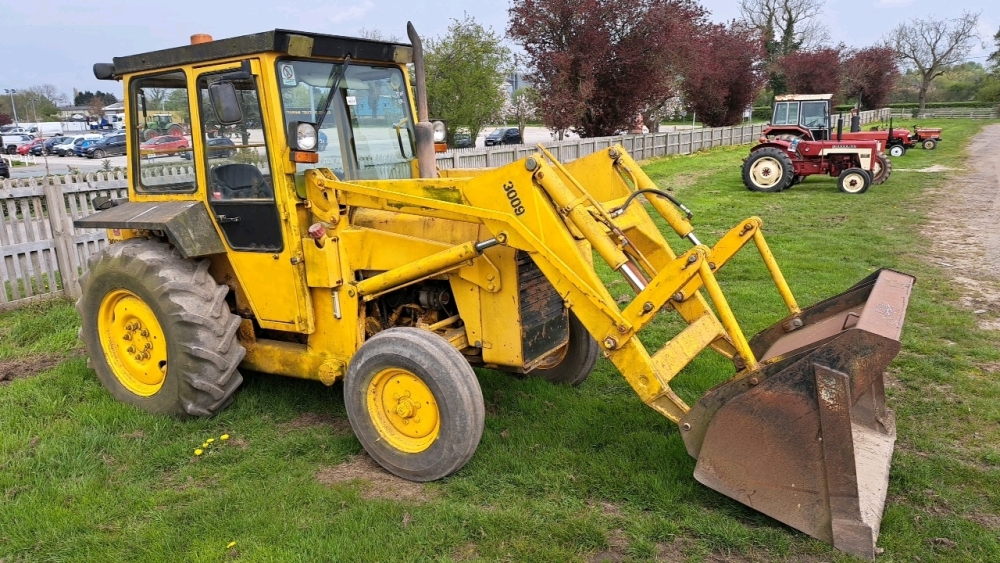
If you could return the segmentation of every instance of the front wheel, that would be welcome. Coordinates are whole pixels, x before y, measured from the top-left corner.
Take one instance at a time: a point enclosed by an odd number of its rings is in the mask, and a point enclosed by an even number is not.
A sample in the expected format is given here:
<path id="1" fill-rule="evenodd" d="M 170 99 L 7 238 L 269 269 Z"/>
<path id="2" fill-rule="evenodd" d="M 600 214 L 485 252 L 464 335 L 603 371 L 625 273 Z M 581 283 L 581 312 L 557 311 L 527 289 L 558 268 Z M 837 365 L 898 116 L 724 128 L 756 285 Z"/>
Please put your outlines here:
<path id="1" fill-rule="evenodd" d="M 893 157 L 900 157 L 906 154 L 906 147 L 902 145 L 894 145 L 888 149 L 889 155 Z"/>
<path id="2" fill-rule="evenodd" d="M 363 447 L 383 468 L 405 479 L 422 482 L 443 478 L 461 469 L 476 451 L 484 429 L 485 409 L 481 388 L 470 365 L 461 353 L 439 335 L 417 328 L 395 328 L 380 332 L 364 343 L 352 359 L 346 375 L 344 397 L 349 422 Z"/>
<path id="3" fill-rule="evenodd" d="M 872 177 L 872 185 L 878 185 L 882 184 L 890 177 L 892 170 L 892 164 L 888 157 L 883 153 L 877 153 L 877 154 L 873 163 L 873 168 L 871 173 Z"/>
<path id="4" fill-rule="evenodd" d="M 782 150 L 772 147 L 765 147 L 760 149 L 753 151 L 743 164 L 742 171 L 742 178 L 745 185 L 750 191 L 767 192 L 777 192 L 786 188 L 793 181 L 794 167 L 790 157 Z"/>
<path id="5" fill-rule="evenodd" d="M 97 159 L 101 159 L 105 158 L 106 154 L 104 150 L 98 149 L 93 152 L 93 157 Z"/>
<path id="6" fill-rule="evenodd" d="M 854 195 L 861 194 L 868 190 L 871 184 L 871 178 L 865 170 L 858 168 L 850 168 L 843 171 L 838 178 L 838 187 L 841 192 Z"/>
<path id="7" fill-rule="evenodd" d="M 151 413 L 203 417 L 212 416 L 229 404 L 243 379 L 237 368 L 246 353 L 236 336 L 241 320 L 231 313 L 226 298 L 228 288 L 217 284 L 208 272 L 210 262 L 186 260 L 164 243 L 135 239 L 110 245 L 90 258 L 89 271 L 81 277 L 82 296 L 76 306 L 81 318 L 80 334 L 89 355 L 88 364 L 115 398 Z"/>
<path id="8" fill-rule="evenodd" d="M 933 150 L 936 148 L 937 144 L 936 140 L 932 139 L 927 139 L 922 142 L 922 147 L 927 150 Z"/>

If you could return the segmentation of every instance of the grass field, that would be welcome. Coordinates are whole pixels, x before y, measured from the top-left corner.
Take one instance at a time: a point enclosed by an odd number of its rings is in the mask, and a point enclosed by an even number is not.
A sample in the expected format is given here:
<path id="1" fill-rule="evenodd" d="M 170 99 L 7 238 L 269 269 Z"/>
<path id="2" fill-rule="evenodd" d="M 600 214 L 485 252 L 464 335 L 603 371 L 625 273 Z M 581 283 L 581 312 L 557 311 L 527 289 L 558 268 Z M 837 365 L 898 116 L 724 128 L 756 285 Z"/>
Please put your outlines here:
<path id="1" fill-rule="evenodd" d="M 392 478 L 369 462 L 347 424 L 340 383 L 332 387 L 249 372 L 232 406 L 211 420 L 181 422 L 147 414 L 115 402 L 88 368 L 76 338 L 79 321 L 71 304 L 56 301 L 0 315 L 0 381 L 0 423 L 0 561 L 617 561 L 852 561 L 850 557 L 699 485 L 692 477 L 694 466 L 674 425 L 643 405 L 606 359 L 578 389 L 479 371 L 487 409 L 486 429 L 477 454 L 463 470 L 443 481 L 420 486 Z M 739 146 L 647 163 L 646 171 L 694 210 L 698 236 L 709 245 L 745 216 L 760 215 L 769 243 L 801 305 L 841 292 L 880 266 L 891 267 L 918 276 L 903 335 L 904 350 L 889 370 L 889 403 L 897 412 L 899 433 L 879 545 L 885 550 L 879 561 L 1000 561 L 1000 350 L 1000 335 L 977 329 L 974 313 L 958 305 L 959 295 L 929 251 L 920 227 L 933 210 L 924 189 L 944 184 L 943 175 L 896 171 L 888 182 L 859 197 L 839 194 L 833 178 L 815 177 L 781 194 L 751 194 L 741 184 L 738 167 L 748 148 Z M 722 270 L 721 281 L 746 333 L 752 334 L 783 316 L 783 306 L 755 252 L 749 248 Z M 913 150 L 893 161 L 896 168 L 917 169 L 935 164 L 962 165 L 964 143 L 983 122 L 944 120 L 946 141 L 935 151 Z M 705 352 L 675 380 L 677 391 L 689 402 L 733 372 L 723 358 Z M 659 345 L 679 324 L 663 314 L 646 336 L 648 345 Z M 210 436 L 217 439 L 203 456 L 192 455 Z"/>

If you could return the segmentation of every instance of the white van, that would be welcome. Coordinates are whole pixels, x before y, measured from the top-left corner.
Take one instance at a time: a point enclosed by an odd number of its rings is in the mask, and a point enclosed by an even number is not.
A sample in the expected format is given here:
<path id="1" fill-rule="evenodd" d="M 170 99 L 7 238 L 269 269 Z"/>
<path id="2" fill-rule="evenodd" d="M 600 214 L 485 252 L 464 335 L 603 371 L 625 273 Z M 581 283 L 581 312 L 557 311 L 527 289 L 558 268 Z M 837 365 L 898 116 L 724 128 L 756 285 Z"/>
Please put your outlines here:
<path id="1" fill-rule="evenodd" d="M 61 122 L 41 122 L 43 123 L 38 123 L 29 128 L 29 133 L 36 135 L 34 136 L 51 137 L 64 134 Z"/>
<path id="2" fill-rule="evenodd" d="M 31 142 L 34 140 L 34 136 L 26 134 L 5 134 L 0 136 L 0 147 L 2 147 L 5 154 L 14 154 L 18 147 Z"/>
<path id="3" fill-rule="evenodd" d="M 99 134 L 83 134 L 69 137 L 62 143 L 52 146 L 51 153 L 56 154 L 61 157 L 66 156 L 74 156 L 74 143 L 78 140 L 98 140 L 103 138 L 103 136 Z"/>

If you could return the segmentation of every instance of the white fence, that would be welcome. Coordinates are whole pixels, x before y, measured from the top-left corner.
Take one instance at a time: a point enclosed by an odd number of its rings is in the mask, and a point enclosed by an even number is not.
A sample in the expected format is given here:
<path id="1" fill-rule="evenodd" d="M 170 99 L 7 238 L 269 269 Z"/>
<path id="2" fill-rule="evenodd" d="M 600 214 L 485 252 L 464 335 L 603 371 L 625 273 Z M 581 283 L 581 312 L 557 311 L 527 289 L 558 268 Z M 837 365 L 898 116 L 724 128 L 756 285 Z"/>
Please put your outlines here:
<path id="1" fill-rule="evenodd" d="M 677 154 L 690 154 L 703 149 L 721 146 L 746 144 L 754 142 L 761 136 L 764 126 L 759 124 L 712 128 L 694 128 L 685 130 L 657 133 L 554 141 L 542 144 L 560 161 L 567 162 L 602 150 L 620 143 L 637 160 Z M 440 168 L 487 168 L 505 165 L 525 157 L 536 151 L 535 147 L 526 145 L 514 145 L 461 149 L 453 149 L 436 157 Z M 889 114 L 887 109 L 860 112 L 861 124 L 887 119 Z"/>
<path id="2" fill-rule="evenodd" d="M 896 108 L 892 108 L 890 116 L 895 119 L 950 118 L 981 119 L 997 119 L 998 115 L 997 108 L 928 108 L 923 112 L 914 117 L 914 109 Z"/>
<path id="3" fill-rule="evenodd" d="M 0 181 L 0 312 L 49 296 L 65 295 L 72 297 L 79 294 L 79 275 L 86 269 L 88 256 L 107 245 L 105 230 L 79 229 L 72 226 L 72 220 L 94 213 L 90 200 L 100 195 L 116 198 L 127 197 L 128 180 L 123 172 L 99 173 L 27 178 Z M 730 127 L 693 129 L 660 133 L 571 140 L 544 144 L 558 159 L 568 162 L 619 143 L 638 160 L 668 155 L 687 154 L 713 147 L 754 143 L 762 133 L 762 124 Z M 438 155 L 438 164 L 443 168 L 471 168 L 494 167 L 513 162 L 534 152 L 534 147 L 521 145 L 456 150 Z M 144 170 L 144 174 L 167 178 L 194 178 L 190 165 L 169 165 Z M 862 123 L 887 118 L 887 109 L 862 113 Z"/>

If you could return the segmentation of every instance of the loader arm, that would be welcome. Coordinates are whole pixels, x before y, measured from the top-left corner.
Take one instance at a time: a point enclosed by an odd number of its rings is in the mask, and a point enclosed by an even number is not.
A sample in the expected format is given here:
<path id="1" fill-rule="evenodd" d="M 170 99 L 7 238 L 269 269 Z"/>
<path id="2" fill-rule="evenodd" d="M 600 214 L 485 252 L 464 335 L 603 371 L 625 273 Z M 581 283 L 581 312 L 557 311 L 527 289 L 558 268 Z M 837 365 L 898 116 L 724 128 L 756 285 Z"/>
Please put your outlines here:
<path id="1" fill-rule="evenodd" d="M 366 208 L 484 225 L 494 238 L 484 241 L 470 241 L 361 283 L 387 290 L 397 281 L 432 275 L 477 260 L 476 247 L 498 243 L 526 252 L 644 403 L 678 424 L 689 453 L 697 459 L 695 476 L 701 483 L 843 550 L 873 559 L 884 504 L 895 434 L 894 416 L 886 406 L 882 372 L 899 351 L 899 336 L 914 278 L 896 272 L 880 271 L 851 290 L 803 310 L 798 306 L 762 233 L 762 220 L 754 216 L 738 223 L 712 247 L 700 243 L 689 220 L 661 191 L 621 147 L 612 147 L 563 166 L 544 150 L 507 166 L 466 177 L 449 175 L 434 179 L 343 182 L 326 169 L 307 171 L 307 194 L 314 216 L 334 224 L 350 208 Z M 736 253 L 753 242 L 790 314 L 748 341 L 718 283 L 717 274 Z M 702 351 L 709 347 L 732 360 L 737 373 L 705 394 L 692 409 L 672 389 L 669 382 Z M 651 354 L 637 336 L 661 310 L 675 309 L 689 325 Z M 582 249 L 591 249 L 632 287 L 637 295 L 621 310 Z M 672 250 L 645 205 L 634 203 L 640 193 L 675 234 L 693 245 L 679 255 Z M 349 283 L 348 295 L 362 294 L 366 288 Z"/>

